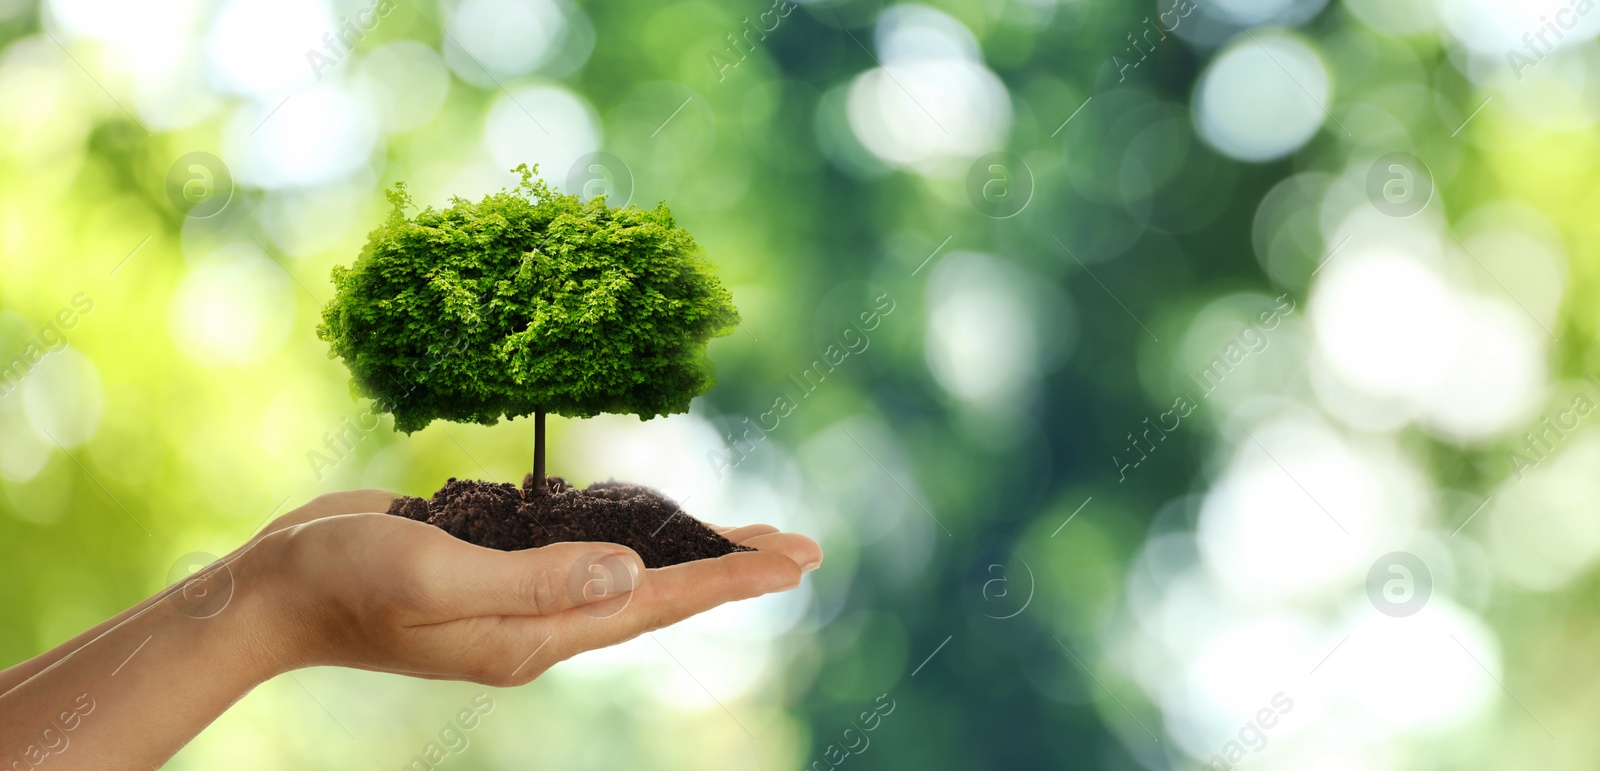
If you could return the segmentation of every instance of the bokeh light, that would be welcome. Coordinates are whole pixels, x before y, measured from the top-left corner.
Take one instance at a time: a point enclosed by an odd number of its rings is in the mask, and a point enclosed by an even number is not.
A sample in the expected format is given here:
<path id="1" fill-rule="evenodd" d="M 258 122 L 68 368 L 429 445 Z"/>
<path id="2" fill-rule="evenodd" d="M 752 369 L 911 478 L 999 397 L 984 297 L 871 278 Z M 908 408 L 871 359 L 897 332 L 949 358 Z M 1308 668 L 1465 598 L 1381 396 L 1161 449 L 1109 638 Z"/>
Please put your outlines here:
<path id="1" fill-rule="evenodd" d="M 480 692 L 497 705 L 448 768 L 832 768 L 852 735 L 872 740 L 851 766 L 878 768 L 1337 769 L 1595 768 L 1592 634 L 1600 403 L 1593 180 L 1600 161 L 1600 10 L 1571 0 L 1161 0 L 1144 5 L 1038 1 L 1004 4 L 822 0 L 741 7 L 710 2 L 170 0 L 0 0 L 0 565 L 0 648 L 5 666 L 38 654 L 163 587 L 181 555 L 232 550 L 274 512 L 336 489 L 379 487 L 427 495 L 449 477 L 517 481 L 532 461 L 528 420 L 397 433 L 384 417 L 326 469 L 308 458 L 369 409 L 315 334 L 333 266 L 350 264 L 389 207 L 381 192 L 403 181 L 420 207 L 499 191 L 526 162 L 555 187 L 624 185 L 635 206 L 669 205 L 733 292 L 743 323 L 709 347 L 719 384 L 684 414 L 648 421 L 615 416 L 551 421 L 551 470 L 581 484 L 610 477 L 655 485 L 697 517 L 728 526 L 762 522 L 817 537 L 829 557 L 798 591 L 733 605 L 568 662 L 515 691 L 319 667 L 261 685 L 169 762 L 170 769 L 404 767 Z M 880 696 L 899 706 L 872 732 L 860 720 Z M 825 368 L 829 347 L 858 334 L 867 345 Z M 775 428 L 751 428 L 782 401 L 792 406 Z"/>

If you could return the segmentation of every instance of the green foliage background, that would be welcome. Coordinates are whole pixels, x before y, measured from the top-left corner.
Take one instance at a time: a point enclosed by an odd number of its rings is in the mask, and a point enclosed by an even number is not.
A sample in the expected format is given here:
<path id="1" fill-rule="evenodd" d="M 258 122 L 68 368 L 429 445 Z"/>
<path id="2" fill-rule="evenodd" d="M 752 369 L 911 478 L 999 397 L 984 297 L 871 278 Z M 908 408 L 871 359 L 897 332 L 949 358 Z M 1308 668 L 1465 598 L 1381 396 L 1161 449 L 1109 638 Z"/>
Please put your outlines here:
<path id="1" fill-rule="evenodd" d="M 1554 304 L 1551 365 L 1539 385 L 1566 401 L 1565 378 L 1593 370 L 1596 135 L 1590 122 L 1535 124 L 1511 108 L 1510 85 L 1468 81 L 1460 50 L 1443 32 L 1385 33 L 1333 2 L 1289 32 L 1318 50 L 1333 85 L 1329 121 L 1297 152 L 1265 164 L 1220 155 L 1195 134 L 1195 86 L 1214 49 L 1171 39 L 1124 77 L 1111 62 L 1162 4 L 930 2 L 969 31 L 1011 101 L 1012 117 L 997 147 L 1024 159 L 1036 184 L 1030 206 L 1012 219 L 992 219 L 974 207 L 961 174 L 924 176 L 882 163 L 851 137 L 844 110 L 851 80 L 879 65 L 874 25 L 887 6 L 870 0 L 800 6 L 732 69 L 707 64 L 764 4 L 621 1 L 559 5 L 593 41 L 580 66 L 501 81 L 453 74 L 440 110 L 423 124 L 388 136 L 348 172 L 313 190 L 240 187 L 217 217 L 188 219 L 168 201 L 166 173 L 185 152 L 210 151 L 237 168 L 249 136 L 314 100 L 306 89 L 275 105 L 226 96 L 175 127 L 137 122 L 126 51 L 61 33 L 62 7 L 0 6 L 0 362 L 38 343 L 52 351 L 0 409 L 0 664 L 33 656 L 168 584 L 191 552 L 226 553 L 276 511 L 332 489 L 376 485 L 424 495 L 449 476 L 519 478 L 532 445 L 527 424 L 433 425 L 406 437 L 348 395 L 348 372 L 316 337 L 334 266 L 349 264 L 384 211 L 381 190 L 406 180 L 423 205 L 444 206 L 460 170 L 485 163 L 482 132 L 506 93 L 553 82 L 585 99 L 610 151 L 631 168 L 635 201 L 671 205 L 629 214 L 673 239 L 672 222 L 691 232 L 740 307 L 745 329 L 710 343 L 719 386 L 693 405 L 702 433 L 671 434 L 667 448 L 704 470 L 707 457 L 739 455 L 728 510 L 817 535 L 829 558 L 802 590 L 694 636 L 662 636 L 622 661 L 601 655 L 561 667 L 526 689 L 504 691 L 450 768 L 814 768 L 884 693 L 898 705 L 849 764 L 880 769 L 1195 768 L 1198 756 L 1167 740 L 1161 710 L 1131 664 L 1159 636 L 1129 611 L 1148 543 L 1195 531 L 1200 499 L 1240 442 L 1228 422 L 1236 403 L 1205 403 L 1123 484 L 1112 461 L 1217 347 L 1188 333 L 1213 302 L 1291 294 L 1308 318 L 1315 273 L 1329 254 L 1314 202 L 1268 229 L 1263 201 L 1291 176 L 1327 186 L 1377 152 L 1409 148 L 1429 161 L 1447 222 L 1474 205 L 1511 198 L 1542 213 L 1563 253 L 1568 302 Z M 1459 725 L 1400 733 L 1380 750 L 1392 768 L 1594 767 L 1594 577 L 1582 570 L 1537 592 L 1482 571 L 1469 605 L 1501 648 L 1498 680 L 1562 739 L 1553 743 L 1504 699 Z M 317 669 L 265 684 L 173 761 L 172 768 L 402 768 L 482 688 Z M 1031 388 L 986 406 L 952 393 L 930 352 L 943 295 L 965 275 L 940 272 L 947 259 L 1013 274 L 1033 337 Z M 1471 491 L 1473 506 L 1508 477 L 1503 455 L 1516 436 L 1466 443 L 1407 426 L 1384 435 L 1420 467 L 1430 492 Z M 551 471 L 580 477 L 619 474 L 626 444 L 661 421 L 616 427 L 600 418 L 553 425 Z M 353 79 L 371 50 L 402 39 L 453 51 L 438 17 L 450 7 L 398 4 L 327 77 Z M 1429 527 L 1471 567 L 1479 527 L 1540 511 L 1565 512 L 1544 533 L 1584 532 L 1592 497 L 1565 505 L 1494 510 L 1449 542 L 1472 505 Z M 855 319 L 886 294 L 895 307 L 815 393 L 796 390 Z M 1261 364 L 1260 393 L 1304 398 L 1318 377 L 1289 354 L 1308 333 Z M 649 381 L 659 392 L 611 407 L 653 415 L 682 405 L 660 397 L 700 386 Z M 439 406 L 466 421 L 527 408 L 488 398 Z M 796 406 L 764 434 L 748 433 L 781 395 Z M 93 301 L 70 328 L 46 331 L 81 292 Z M 1030 600 L 1020 614 L 998 619 L 996 586 Z M 280 44 L 296 60 L 323 30 L 307 29 Z M 1173 635 L 1226 610 L 1194 603 Z M 1492 263 L 1515 298 L 1525 296 L 1515 263 Z M 717 309 L 697 332 L 726 333 L 734 318 Z M 211 77 L 201 61 L 173 66 Z"/>

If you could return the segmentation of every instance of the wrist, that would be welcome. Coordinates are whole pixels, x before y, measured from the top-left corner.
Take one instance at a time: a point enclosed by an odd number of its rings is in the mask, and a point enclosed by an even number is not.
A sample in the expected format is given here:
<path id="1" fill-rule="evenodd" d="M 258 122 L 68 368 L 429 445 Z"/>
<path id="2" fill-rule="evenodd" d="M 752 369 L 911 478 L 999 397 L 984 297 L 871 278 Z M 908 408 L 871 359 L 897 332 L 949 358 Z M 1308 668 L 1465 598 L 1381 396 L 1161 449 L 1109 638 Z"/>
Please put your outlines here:
<path id="1" fill-rule="evenodd" d="M 167 600 L 180 613 L 197 621 L 209 640 L 229 645 L 235 674 L 253 686 L 285 672 L 306 666 L 297 628 L 290 620 L 291 615 L 287 598 L 293 594 L 282 568 L 283 539 L 280 533 L 257 539 L 197 574 Z"/>

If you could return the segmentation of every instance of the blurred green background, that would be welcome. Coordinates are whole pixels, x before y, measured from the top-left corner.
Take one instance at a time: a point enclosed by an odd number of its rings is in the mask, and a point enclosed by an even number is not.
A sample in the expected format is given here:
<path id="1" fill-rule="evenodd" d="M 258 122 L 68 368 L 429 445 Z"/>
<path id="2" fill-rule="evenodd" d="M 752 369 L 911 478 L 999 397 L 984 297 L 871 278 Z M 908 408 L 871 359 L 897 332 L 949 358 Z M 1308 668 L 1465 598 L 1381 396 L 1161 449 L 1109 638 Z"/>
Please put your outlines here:
<path id="1" fill-rule="evenodd" d="M 1114 4 L 1064 0 L 748 3 L 534 0 L 0 1 L 0 653 L 7 666 L 49 648 L 181 577 L 200 554 L 225 554 L 275 513 L 326 491 L 372 485 L 425 496 L 450 476 L 518 480 L 530 463 L 531 427 L 435 425 L 408 438 L 370 423 L 314 331 L 333 265 L 352 262 L 396 180 L 434 206 L 513 184 L 509 168 L 528 161 L 559 188 L 648 206 L 664 199 L 717 265 L 744 317 L 743 329 L 710 345 L 720 384 L 685 416 L 553 421 L 550 470 L 579 482 L 612 476 L 656 485 L 709 522 L 774 524 L 816 536 L 829 558 L 799 591 L 733 606 L 617 648 L 579 656 L 521 690 L 499 690 L 341 670 L 309 670 L 262 685 L 171 762 L 172 769 L 401 768 L 433 750 L 437 768 L 1059 768 L 1593 768 L 1600 760 L 1594 614 L 1600 361 L 1592 354 L 1595 211 L 1600 17 L 1587 0 L 1217 0 Z M 470 731 L 456 715 L 492 703 Z"/>

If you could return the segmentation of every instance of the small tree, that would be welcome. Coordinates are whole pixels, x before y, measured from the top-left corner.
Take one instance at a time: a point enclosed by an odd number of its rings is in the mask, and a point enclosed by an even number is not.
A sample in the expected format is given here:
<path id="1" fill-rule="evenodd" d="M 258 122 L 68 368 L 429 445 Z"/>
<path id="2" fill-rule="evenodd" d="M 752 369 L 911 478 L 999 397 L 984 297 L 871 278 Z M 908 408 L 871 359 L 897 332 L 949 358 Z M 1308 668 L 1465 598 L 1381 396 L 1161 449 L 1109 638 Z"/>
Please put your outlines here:
<path id="1" fill-rule="evenodd" d="M 553 191 L 524 164 L 518 188 L 487 196 L 476 204 L 457 197 L 446 210 L 423 209 L 408 217 L 412 202 L 402 183 L 386 194 L 393 206 L 386 221 L 372 232 L 356 264 L 332 270 L 336 295 L 325 308 L 318 334 L 352 371 L 352 391 L 374 399 L 380 410 L 393 413 L 396 429 L 410 434 L 437 419 L 485 424 L 530 415 L 535 419 L 534 483 L 536 492 L 545 493 L 544 416 L 591 417 L 602 412 L 638 415 L 641 420 L 687 411 L 691 400 L 716 382 L 704 349 L 709 339 L 730 333 L 740 320 L 729 295 L 687 232 L 677 226 L 664 203 L 651 210 L 607 207 L 602 196 L 588 201 Z"/>

